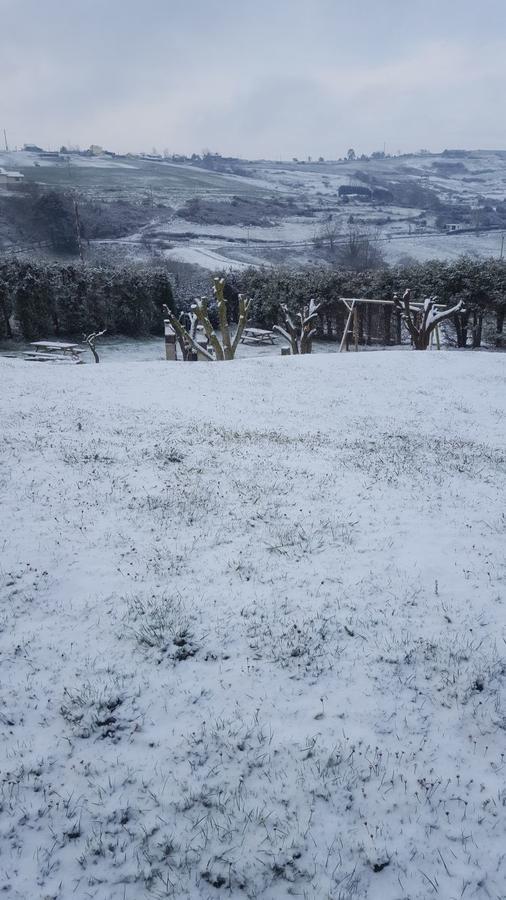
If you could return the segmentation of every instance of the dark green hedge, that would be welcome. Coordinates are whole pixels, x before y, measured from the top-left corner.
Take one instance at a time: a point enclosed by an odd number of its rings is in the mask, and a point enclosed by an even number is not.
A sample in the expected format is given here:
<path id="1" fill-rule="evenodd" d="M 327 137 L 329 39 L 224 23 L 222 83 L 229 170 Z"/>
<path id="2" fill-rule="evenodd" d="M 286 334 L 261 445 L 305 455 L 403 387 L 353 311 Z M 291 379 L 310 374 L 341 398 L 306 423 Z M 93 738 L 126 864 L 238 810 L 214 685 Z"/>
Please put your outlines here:
<path id="1" fill-rule="evenodd" d="M 173 306 L 173 295 L 167 271 L 158 268 L 132 265 L 111 268 L 95 267 L 84 264 L 60 265 L 14 259 L 0 261 L 0 336 L 12 337 L 12 323 L 17 324 L 23 336 L 30 340 L 40 337 L 69 335 L 105 329 L 110 333 L 137 336 L 163 332 L 162 305 Z"/>
<path id="2" fill-rule="evenodd" d="M 302 272 L 271 268 L 250 268 L 234 276 L 233 284 L 236 289 L 253 297 L 255 320 L 269 327 L 277 322 L 280 303 L 285 303 L 295 311 L 312 297 L 320 301 L 331 302 L 341 297 L 365 297 L 390 300 L 395 291 L 401 292 L 410 287 L 415 298 L 422 298 L 436 294 L 442 302 L 452 304 L 463 298 L 468 311 L 476 309 L 498 311 L 506 305 L 506 261 L 497 259 L 475 260 L 467 256 L 454 261 L 448 262 L 436 260 L 399 266 L 386 267 L 361 273 L 340 269 L 313 268 Z"/>

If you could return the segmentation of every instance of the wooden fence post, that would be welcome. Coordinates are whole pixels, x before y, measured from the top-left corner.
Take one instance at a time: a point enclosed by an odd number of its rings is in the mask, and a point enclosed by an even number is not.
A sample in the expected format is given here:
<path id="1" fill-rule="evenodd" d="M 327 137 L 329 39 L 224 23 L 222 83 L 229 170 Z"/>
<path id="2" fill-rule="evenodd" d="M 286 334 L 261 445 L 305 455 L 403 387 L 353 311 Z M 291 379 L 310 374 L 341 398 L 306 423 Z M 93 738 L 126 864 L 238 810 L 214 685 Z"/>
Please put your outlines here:
<path id="1" fill-rule="evenodd" d="M 177 361 L 176 338 L 176 334 L 169 320 L 164 320 L 165 347 L 166 355 L 166 360 L 171 361 Z"/>

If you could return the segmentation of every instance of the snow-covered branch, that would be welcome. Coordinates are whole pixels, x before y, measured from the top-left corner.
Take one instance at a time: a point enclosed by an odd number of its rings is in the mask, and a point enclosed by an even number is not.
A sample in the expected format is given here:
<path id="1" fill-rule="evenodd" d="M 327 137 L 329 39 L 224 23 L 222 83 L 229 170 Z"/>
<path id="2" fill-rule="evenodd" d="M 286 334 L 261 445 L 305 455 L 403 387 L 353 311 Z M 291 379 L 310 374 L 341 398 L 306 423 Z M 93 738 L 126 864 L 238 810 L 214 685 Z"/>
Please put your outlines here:
<path id="1" fill-rule="evenodd" d="M 280 305 L 284 320 L 283 325 L 275 325 L 273 329 L 283 336 L 289 344 L 292 355 L 312 353 L 312 340 L 316 332 L 316 324 L 319 313 L 324 304 L 311 299 L 308 305 L 303 306 L 302 311 L 295 314 L 298 321 L 296 325 L 286 305 Z"/>
<path id="2" fill-rule="evenodd" d="M 437 305 L 437 296 L 425 298 L 421 306 L 411 307 L 411 290 L 407 289 L 400 300 L 398 294 L 394 294 L 393 299 L 395 307 L 401 314 L 410 334 L 414 348 L 418 350 L 424 350 L 429 347 L 431 334 L 441 323 L 456 313 L 462 310 L 463 303 L 461 300 L 451 308 L 442 308 Z"/>
<path id="3" fill-rule="evenodd" d="M 239 312 L 237 327 L 232 339 L 231 332 L 231 326 L 228 321 L 227 302 L 224 293 L 225 284 L 224 279 L 215 278 L 213 288 L 218 310 L 220 324 L 221 340 L 212 324 L 209 314 L 207 297 L 195 298 L 190 313 L 186 314 L 189 322 L 188 329 L 184 326 L 181 320 L 181 315 L 178 319 L 165 305 L 164 312 L 176 334 L 182 350 L 183 359 L 187 359 L 187 352 L 190 348 L 205 358 L 211 360 L 230 360 L 234 357 L 249 316 L 252 301 L 240 294 L 238 298 Z M 212 352 L 201 345 L 197 339 L 197 322 L 203 330 Z"/>
<path id="4" fill-rule="evenodd" d="M 96 340 L 102 336 L 106 333 L 106 329 L 103 329 L 102 331 L 90 333 L 89 335 L 83 335 L 83 342 L 87 343 L 94 357 L 95 363 L 99 363 L 99 358 L 98 354 L 96 350 Z"/>

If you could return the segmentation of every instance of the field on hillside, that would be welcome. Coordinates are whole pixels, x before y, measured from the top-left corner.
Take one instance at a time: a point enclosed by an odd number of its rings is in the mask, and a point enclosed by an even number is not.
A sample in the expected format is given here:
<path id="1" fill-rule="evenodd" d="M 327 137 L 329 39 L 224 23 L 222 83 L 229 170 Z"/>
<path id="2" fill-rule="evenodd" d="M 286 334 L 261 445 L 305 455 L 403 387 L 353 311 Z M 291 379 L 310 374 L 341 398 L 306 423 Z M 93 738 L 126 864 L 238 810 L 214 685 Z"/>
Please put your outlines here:
<path id="1" fill-rule="evenodd" d="M 80 201 L 83 221 L 87 226 L 85 251 L 89 258 L 99 258 L 106 253 L 138 260 L 150 259 L 154 253 L 171 260 L 197 264 L 210 270 L 283 263 L 296 266 L 334 262 L 332 247 L 346 247 L 351 227 L 365 233 L 390 264 L 403 259 L 455 258 L 465 253 L 474 256 L 499 256 L 502 251 L 502 229 L 506 228 L 506 153 L 499 151 L 475 151 L 456 157 L 432 154 L 365 160 L 316 162 L 224 160 L 211 162 L 217 169 L 206 168 L 204 163 L 177 163 L 136 158 L 89 158 L 72 155 L 58 159 L 41 159 L 36 153 L 0 151 L 0 166 L 20 170 L 30 189 L 73 191 Z M 15 186 L 10 193 L 0 189 L 0 249 L 12 249 L 20 245 L 28 253 L 34 239 L 15 202 L 23 188 Z M 338 188 L 354 186 L 378 188 L 391 193 L 390 200 L 367 201 L 352 196 L 346 204 L 339 199 Z M 442 215 L 447 220 L 462 224 L 466 231 L 444 234 L 437 218 Z M 86 204 L 98 204 L 100 208 L 86 212 Z M 18 217 L 23 228 L 12 229 Z"/>
<path id="2" fill-rule="evenodd" d="M 505 370 L 503 354 L 401 352 L 255 359 L 208 365 L 132 362 L 78 367 L 27 366 L 23 361 L 0 359 L 2 538 L 0 564 L 0 886 L 10 900 L 160 900 L 167 897 L 350 900 L 504 899 L 506 879 L 506 614 Z"/>

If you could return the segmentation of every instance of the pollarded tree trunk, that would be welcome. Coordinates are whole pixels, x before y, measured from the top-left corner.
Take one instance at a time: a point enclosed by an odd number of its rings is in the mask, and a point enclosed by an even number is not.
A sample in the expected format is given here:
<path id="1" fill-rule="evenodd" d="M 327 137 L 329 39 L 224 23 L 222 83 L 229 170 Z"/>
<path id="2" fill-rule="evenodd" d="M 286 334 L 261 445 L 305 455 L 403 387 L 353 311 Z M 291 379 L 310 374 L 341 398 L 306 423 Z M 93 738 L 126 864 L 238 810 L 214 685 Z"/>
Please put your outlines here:
<path id="1" fill-rule="evenodd" d="M 236 351 L 248 319 L 251 301 L 240 294 L 238 298 L 239 306 L 239 317 L 234 337 L 230 336 L 230 327 L 228 323 L 226 304 L 223 291 L 224 283 L 223 279 L 215 279 L 215 295 L 217 300 L 222 336 L 221 342 L 215 331 L 209 316 L 206 297 L 195 300 L 190 317 L 191 326 L 187 329 L 168 307 L 164 306 L 164 314 L 178 337 L 181 346 L 186 348 L 186 356 L 183 352 L 183 358 L 189 359 L 188 352 L 196 353 L 198 358 L 209 360 L 230 360 L 234 359 Z M 197 320 L 202 327 L 208 342 L 207 347 L 197 340 L 196 325 Z"/>
<path id="2" fill-rule="evenodd" d="M 450 309 L 441 309 L 436 306 L 436 297 L 426 298 L 421 306 L 420 302 L 416 307 L 411 308 L 411 292 L 408 288 L 404 294 L 401 301 L 396 293 L 393 298 L 395 307 L 402 315 L 411 337 L 414 350 L 424 350 L 428 349 L 432 332 L 443 322 L 462 308 L 462 301 Z"/>
<path id="3" fill-rule="evenodd" d="M 227 313 L 227 308 L 224 293 L 225 282 L 223 278 L 214 278 L 214 292 L 217 303 L 224 359 L 228 360 L 233 359 L 234 354 L 232 350 L 230 334 Z M 198 316 L 198 310 L 196 310 Z"/>
<path id="4" fill-rule="evenodd" d="M 422 332 L 419 335 L 412 337 L 413 346 L 415 350 L 424 350 L 428 349 L 430 342 L 430 333 Z"/>
<path id="5" fill-rule="evenodd" d="M 313 298 L 308 305 L 303 307 L 302 312 L 297 313 L 295 317 L 292 316 L 286 305 L 281 305 L 281 309 L 284 317 L 284 326 L 275 325 L 274 330 L 281 334 L 287 341 L 290 347 L 290 355 L 309 354 L 312 352 L 312 342 L 316 332 L 316 326 L 319 312 L 323 306 L 323 303 L 317 304 Z M 296 324 L 294 318 L 298 320 Z"/>

